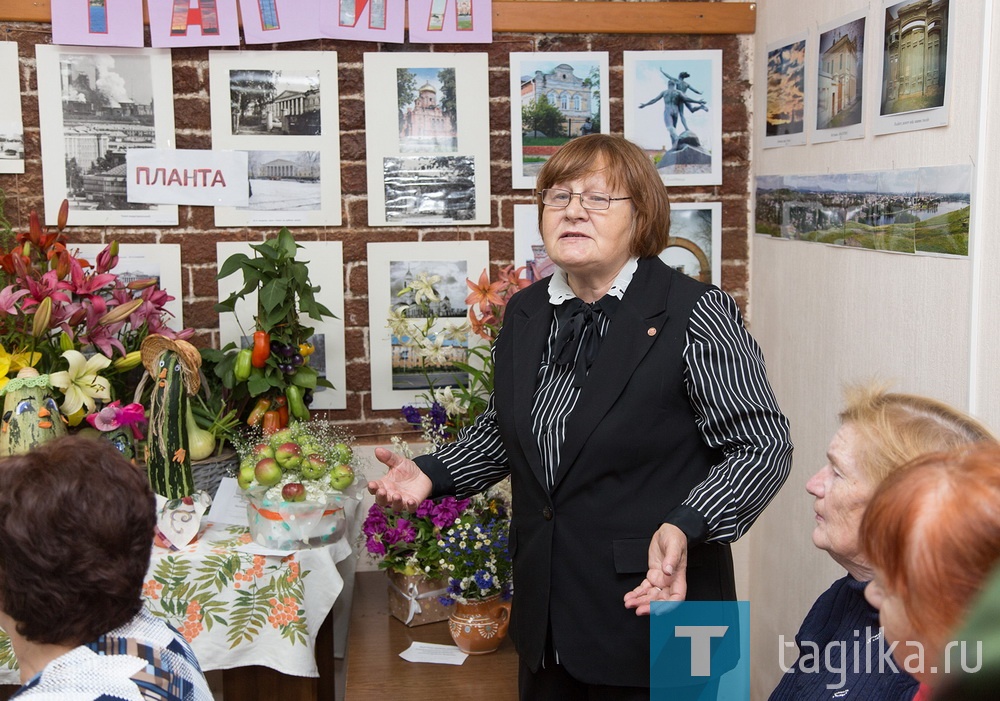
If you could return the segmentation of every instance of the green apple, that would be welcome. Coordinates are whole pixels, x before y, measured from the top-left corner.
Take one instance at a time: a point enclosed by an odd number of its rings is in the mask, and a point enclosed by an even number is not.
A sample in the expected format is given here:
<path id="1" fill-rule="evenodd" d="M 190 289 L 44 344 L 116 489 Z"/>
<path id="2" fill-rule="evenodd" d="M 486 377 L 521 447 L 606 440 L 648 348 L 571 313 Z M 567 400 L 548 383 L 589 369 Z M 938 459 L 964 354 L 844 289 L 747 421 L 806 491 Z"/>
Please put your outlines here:
<path id="1" fill-rule="evenodd" d="M 301 465 L 302 459 L 301 451 L 297 443 L 289 441 L 279 445 L 274 452 L 274 458 L 283 470 L 296 469 Z"/>
<path id="2" fill-rule="evenodd" d="M 337 464 L 341 464 L 346 465 L 350 463 L 353 456 L 353 453 L 351 449 L 346 443 L 338 442 L 333 447 L 331 451 L 331 461 Z"/>
<path id="3" fill-rule="evenodd" d="M 257 463 L 254 471 L 257 482 L 264 486 L 270 487 L 276 484 L 281 480 L 283 473 L 281 468 L 275 458 L 264 458 Z"/>
<path id="4" fill-rule="evenodd" d="M 348 464 L 337 464 L 332 469 L 330 475 L 330 484 L 332 488 L 339 490 L 345 489 L 353 483 L 355 475 L 353 470 Z"/>
<path id="5" fill-rule="evenodd" d="M 254 446 L 251 452 L 252 456 L 258 460 L 269 457 L 274 458 L 274 450 L 269 443 L 261 443 Z"/>
<path id="6" fill-rule="evenodd" d="M 238 486 L 245 491 L 251 487 L 255 479 L 255 470 L 256 464 L 252 464 L 246 465 L 241 465 L 237 478 Z"/>
<path id="7" fill-rule="evenodd" d="M 302 462 L 300 468 L 302 477 L 305 479 L 316 480 L 320 479 L 327 473 L 328 464 L 326 460 L 322 455 L 314 453 L 306 457 Z"/>

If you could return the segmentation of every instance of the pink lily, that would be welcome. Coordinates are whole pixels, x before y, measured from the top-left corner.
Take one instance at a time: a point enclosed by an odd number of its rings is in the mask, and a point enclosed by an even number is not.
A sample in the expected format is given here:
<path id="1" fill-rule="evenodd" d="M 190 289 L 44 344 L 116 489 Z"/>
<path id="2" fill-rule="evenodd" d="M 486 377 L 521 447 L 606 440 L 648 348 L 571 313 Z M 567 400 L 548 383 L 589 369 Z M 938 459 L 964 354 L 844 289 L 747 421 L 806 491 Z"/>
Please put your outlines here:
<path id="1" fill-rule="evenodd" d="M 28 290 L 20 289 L 15 289 L 15 285 L 9 285 L 0 292 L 0 312 L 9 315 L 16 315 L 18 310 L 15 304 L 20 298 L 29 294 Z"/>

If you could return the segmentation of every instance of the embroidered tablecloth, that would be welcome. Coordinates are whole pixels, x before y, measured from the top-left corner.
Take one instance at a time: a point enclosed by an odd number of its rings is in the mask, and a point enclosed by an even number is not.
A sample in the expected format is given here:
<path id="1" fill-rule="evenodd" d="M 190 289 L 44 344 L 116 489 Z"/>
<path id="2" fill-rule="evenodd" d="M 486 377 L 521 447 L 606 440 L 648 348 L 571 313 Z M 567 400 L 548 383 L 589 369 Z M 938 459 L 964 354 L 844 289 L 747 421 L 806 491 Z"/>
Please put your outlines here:
<path id="1" fill-rule="evenodd" d="M 329 546 L 295 551 L 284 555 L 256 553 L 247 527 L 209 523 L 193 544 L 173 552 L 155 546 L 142 594 L 149 610 L 177 628 L 191 644 L 204 671 L 256 665 L 267 666 L 288 675 L 319 677 L 313 648 L 319 630 L 344 586 L 335 564 L 351 554 L 349 536 Z M 19 674 L 8 636 L 0 630 L 0 684 L 19 684 Z"/>

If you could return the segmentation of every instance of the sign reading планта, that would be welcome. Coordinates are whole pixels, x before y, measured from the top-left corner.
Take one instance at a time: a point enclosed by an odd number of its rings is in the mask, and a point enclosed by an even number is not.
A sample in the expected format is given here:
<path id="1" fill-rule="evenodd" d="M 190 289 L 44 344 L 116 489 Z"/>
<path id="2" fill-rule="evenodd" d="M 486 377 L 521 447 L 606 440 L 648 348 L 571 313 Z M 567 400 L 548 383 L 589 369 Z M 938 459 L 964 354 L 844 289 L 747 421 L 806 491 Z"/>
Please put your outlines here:
<path id="1" fill-rule="evenodd" d="M 243 151 L 138 149 L 131 149 L 126 153 L 127 173 L 127 198 L 129 202 L 153 204 L 186 204 L 191 205 L 247 207 L 249 196 L 248 155 Z"/>

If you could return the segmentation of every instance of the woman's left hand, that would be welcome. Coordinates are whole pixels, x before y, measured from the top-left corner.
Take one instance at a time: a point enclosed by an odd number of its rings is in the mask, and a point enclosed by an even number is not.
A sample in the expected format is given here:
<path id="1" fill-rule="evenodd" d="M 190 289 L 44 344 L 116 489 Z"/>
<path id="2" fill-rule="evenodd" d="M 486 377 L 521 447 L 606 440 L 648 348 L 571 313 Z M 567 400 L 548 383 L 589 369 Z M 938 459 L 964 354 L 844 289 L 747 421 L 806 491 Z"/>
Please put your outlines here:
<path id="1" fill-rule="evenodd" d="M 649 569 L 646 577 L 639 586 L 626 594 L 624 598 L 624 606 L 635 610 L 636 615 L 649 615 L 650 603 L 657 600 L 672 601 L 683 601 L 686 597 L 687 536 L 678 528 L 670 524 L 663 524 L 654 535 L 649 546 Z"/>

